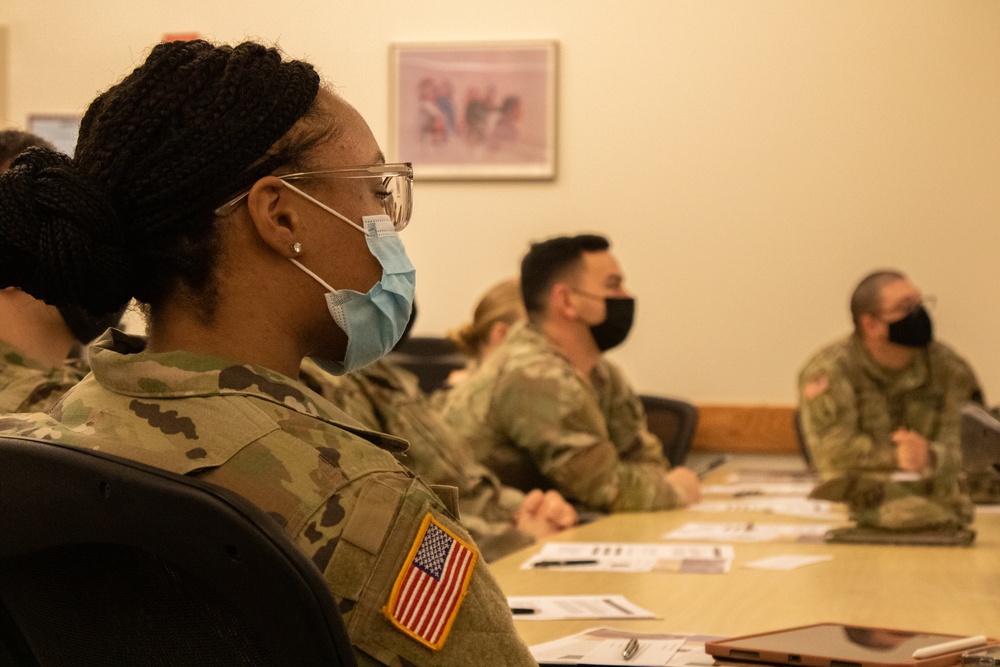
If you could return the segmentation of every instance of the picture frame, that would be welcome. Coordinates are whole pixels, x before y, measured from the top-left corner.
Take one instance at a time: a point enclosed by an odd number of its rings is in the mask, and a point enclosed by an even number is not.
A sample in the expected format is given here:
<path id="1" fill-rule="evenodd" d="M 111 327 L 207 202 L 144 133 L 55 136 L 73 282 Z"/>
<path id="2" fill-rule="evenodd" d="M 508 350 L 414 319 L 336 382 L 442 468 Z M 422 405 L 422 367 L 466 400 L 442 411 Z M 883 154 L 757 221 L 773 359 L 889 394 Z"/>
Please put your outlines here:
<path id="1" fill-rule="evenodd" d="M 27 130 L 53 144 L 57 150 L 73 157 L 79 132 L 80 125 L 82 118 L 82 114 L 60 113 L 30 113 L 27 118 Z"/>
<path id="2" fill-rule="evenodd" d="M 554 40 L 503 42 L 399 43 L 390 45 L 390 118 L 389 148 L 394 160 L 413 162 L 415 179 L 426 180 L 550 180 L 556 177 L 558 45 Z"/>

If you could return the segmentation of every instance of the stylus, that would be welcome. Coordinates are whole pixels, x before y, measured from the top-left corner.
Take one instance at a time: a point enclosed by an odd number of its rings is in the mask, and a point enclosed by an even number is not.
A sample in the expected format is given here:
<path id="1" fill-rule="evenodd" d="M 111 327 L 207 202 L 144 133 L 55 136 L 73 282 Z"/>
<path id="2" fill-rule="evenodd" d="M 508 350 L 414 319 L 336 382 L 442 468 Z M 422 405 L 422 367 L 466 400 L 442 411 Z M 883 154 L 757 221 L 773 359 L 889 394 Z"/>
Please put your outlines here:
<path id="1" fill-rule="evenodd" d="M 987 643 L 986 636 L 979 635 L 928 646 L 915 650 L 912 655 L 912 659 L 922 659 L 960 650 L 978 647 Z"/>

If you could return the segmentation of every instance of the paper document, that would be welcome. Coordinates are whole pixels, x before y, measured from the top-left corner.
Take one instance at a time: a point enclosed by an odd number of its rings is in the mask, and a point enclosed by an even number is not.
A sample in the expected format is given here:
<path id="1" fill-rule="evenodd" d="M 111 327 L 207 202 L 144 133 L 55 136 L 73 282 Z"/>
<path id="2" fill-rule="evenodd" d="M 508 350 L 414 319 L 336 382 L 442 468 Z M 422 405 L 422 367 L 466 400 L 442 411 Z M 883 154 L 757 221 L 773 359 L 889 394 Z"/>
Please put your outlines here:
<path id="1" fill-rule="evenodd" d="M 797 470 L 741 469 L 727 476 L 727 481 L 731 483 L 743 482 L 748 483 L 801 483 L 808 482 L 815 485 L 819 483 L 818 477 L 814 474 L 807 470 Z"/>
<path id="2" fill-rule="evenodd" d="M 516 620 L 606 619 L 653 619 L 658 618 L 655 614 L 634 604 L 622 595 L 571 595 L 567 596 L 508 596 L 508 603 Z"/>
<path id="3" fill-rule="evenodd" d="M 821 500 L 813 500 L 805 498 L 780 497 L 776 498 L 768 497 L 752 497 L 733 500 L 704 502 L 690 506 L 690 510 L 710 512 L 759 512 L 820 519 L 843 519 L 845 512 L 842 504 Z"/>
<path id="4" fill-rule="evenodd" d="M 832 560 L 833 557 L 828 555 L 778 555 L 747 563 L 746 567 L 755 569 L 776 570 L 790 570 L 817 563 Z"/>
<path id="5" fill-rule="evenodd" d="M 714 658 L 704 652 L 704 642 L 720 639 L 719 637 L 693 636 L 674 634 L 657 634 L 628 632 L 605 627 L 590 629 L 568 637 L 530 647 L 531 652 L 541 665 L 566 665 L 587 664 L 644 666 L 695 667 L 709 667 L 715 664 Z M 622 654 L 630 639 L 636 639 L 638 643 L 636 654 L 630 660 L 622 661 Z"/>
<path id="6" fill-rule="evenodd" d="M 725 494 L 739 496 L 767 495 L 771 496 L 784 495 L 806 497 L 815 487 L 817 483 L 811 482 L 759 483 L 752 483 L 742 482 L 736 483 L 703 485 L 702 490 L 704 494 Z"/>
<path id="7" fill-rule="evenodd" d="M 633 667 L 659 667 L 671 664 L 670 660 L 685 643 L 686 637 L 674 635 L 638 633 L 620 631 L 609 628 L 596 628 L 572 636 L 530 647 L 532 654 L 541 665 L 627 665 Z M 638 645 L 633 655 L 628 659 L 623 658 L 624 649 L 633 638 Z"/>
<path id="8" fill-rule="evenodd" d="M 732 545 L 709 545 L 689 544 L 677 545 L 626 543 L 599 543 L 553 542 L 545 544 L 540 552 L 523 563 L 521 569 L 577 571 L 656 572 L 723 574 L 730 570 L 734 556 Z"/>
<path id="9" fill-rule="evenodd" d="M 753 542 L 776 541 L 807 543 L 821 543 L 826 532 L 836 526 L 832 524 L 798 523 L 722 522 L 709 522 L 703 523 L 691 522 L 663 535 L 665 539 L 684 540 L 703 540 L 733 542 Z"/>

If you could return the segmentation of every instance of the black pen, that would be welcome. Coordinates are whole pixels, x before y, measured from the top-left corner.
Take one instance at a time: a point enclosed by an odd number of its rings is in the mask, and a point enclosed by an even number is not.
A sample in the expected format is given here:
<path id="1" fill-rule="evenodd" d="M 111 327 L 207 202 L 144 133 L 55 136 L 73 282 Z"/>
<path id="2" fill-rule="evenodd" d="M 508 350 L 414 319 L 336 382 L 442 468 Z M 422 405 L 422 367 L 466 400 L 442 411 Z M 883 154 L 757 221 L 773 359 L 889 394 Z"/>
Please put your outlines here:
<path id="1" fill-rule="evenodd" d="M 704 478 L 708 473 L 724 464 L 726 461 L 726 456 L 720 456 L 715 459 L 711 461 L 705 469 L 697 473 L 697 477 L 700 479 Z"/>
<path id="2" fill-rule="evenodd" d="M 537 613 L 537 610 L 532 608 L 519 608 L 515 607 L 511 609 L 511 613 L 515 615 L 528 615 Z"/>
<path id="3" fill-rule="evenodd" d="M 582 560 L 545 561 L 536 562 L 531 566 L 534 568 L 540 568 L 566 566 L 594 565 L 598 563 L 598 560 L 586 559 Z"/>

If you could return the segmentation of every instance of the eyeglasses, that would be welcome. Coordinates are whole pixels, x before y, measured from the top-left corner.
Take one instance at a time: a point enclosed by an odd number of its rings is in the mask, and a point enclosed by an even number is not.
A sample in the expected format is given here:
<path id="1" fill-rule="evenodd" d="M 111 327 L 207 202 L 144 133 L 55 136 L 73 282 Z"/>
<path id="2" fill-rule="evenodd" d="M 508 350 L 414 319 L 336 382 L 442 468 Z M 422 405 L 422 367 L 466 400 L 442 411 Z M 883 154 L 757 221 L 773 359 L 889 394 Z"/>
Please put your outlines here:
<path id="1" fill-rule="evenodd" d="M 412 163 L 398 163 L 352 166 L 327 170 L 286 174 L 277 174 L 278 178 L 284 181 L 291 181 L 330 178 L 365 179 L 377 178 L 381 180 L 380 189 L 375 192 L 375 196 L 379 199 L 384 211 L 388 215 L 397 231 L 406 227 L 410 219 L 412 208 L 412 182 L 413 178 Z M 216 216 L 227 215 L 249 195 L 249 189 L 214 210 Z"/>

